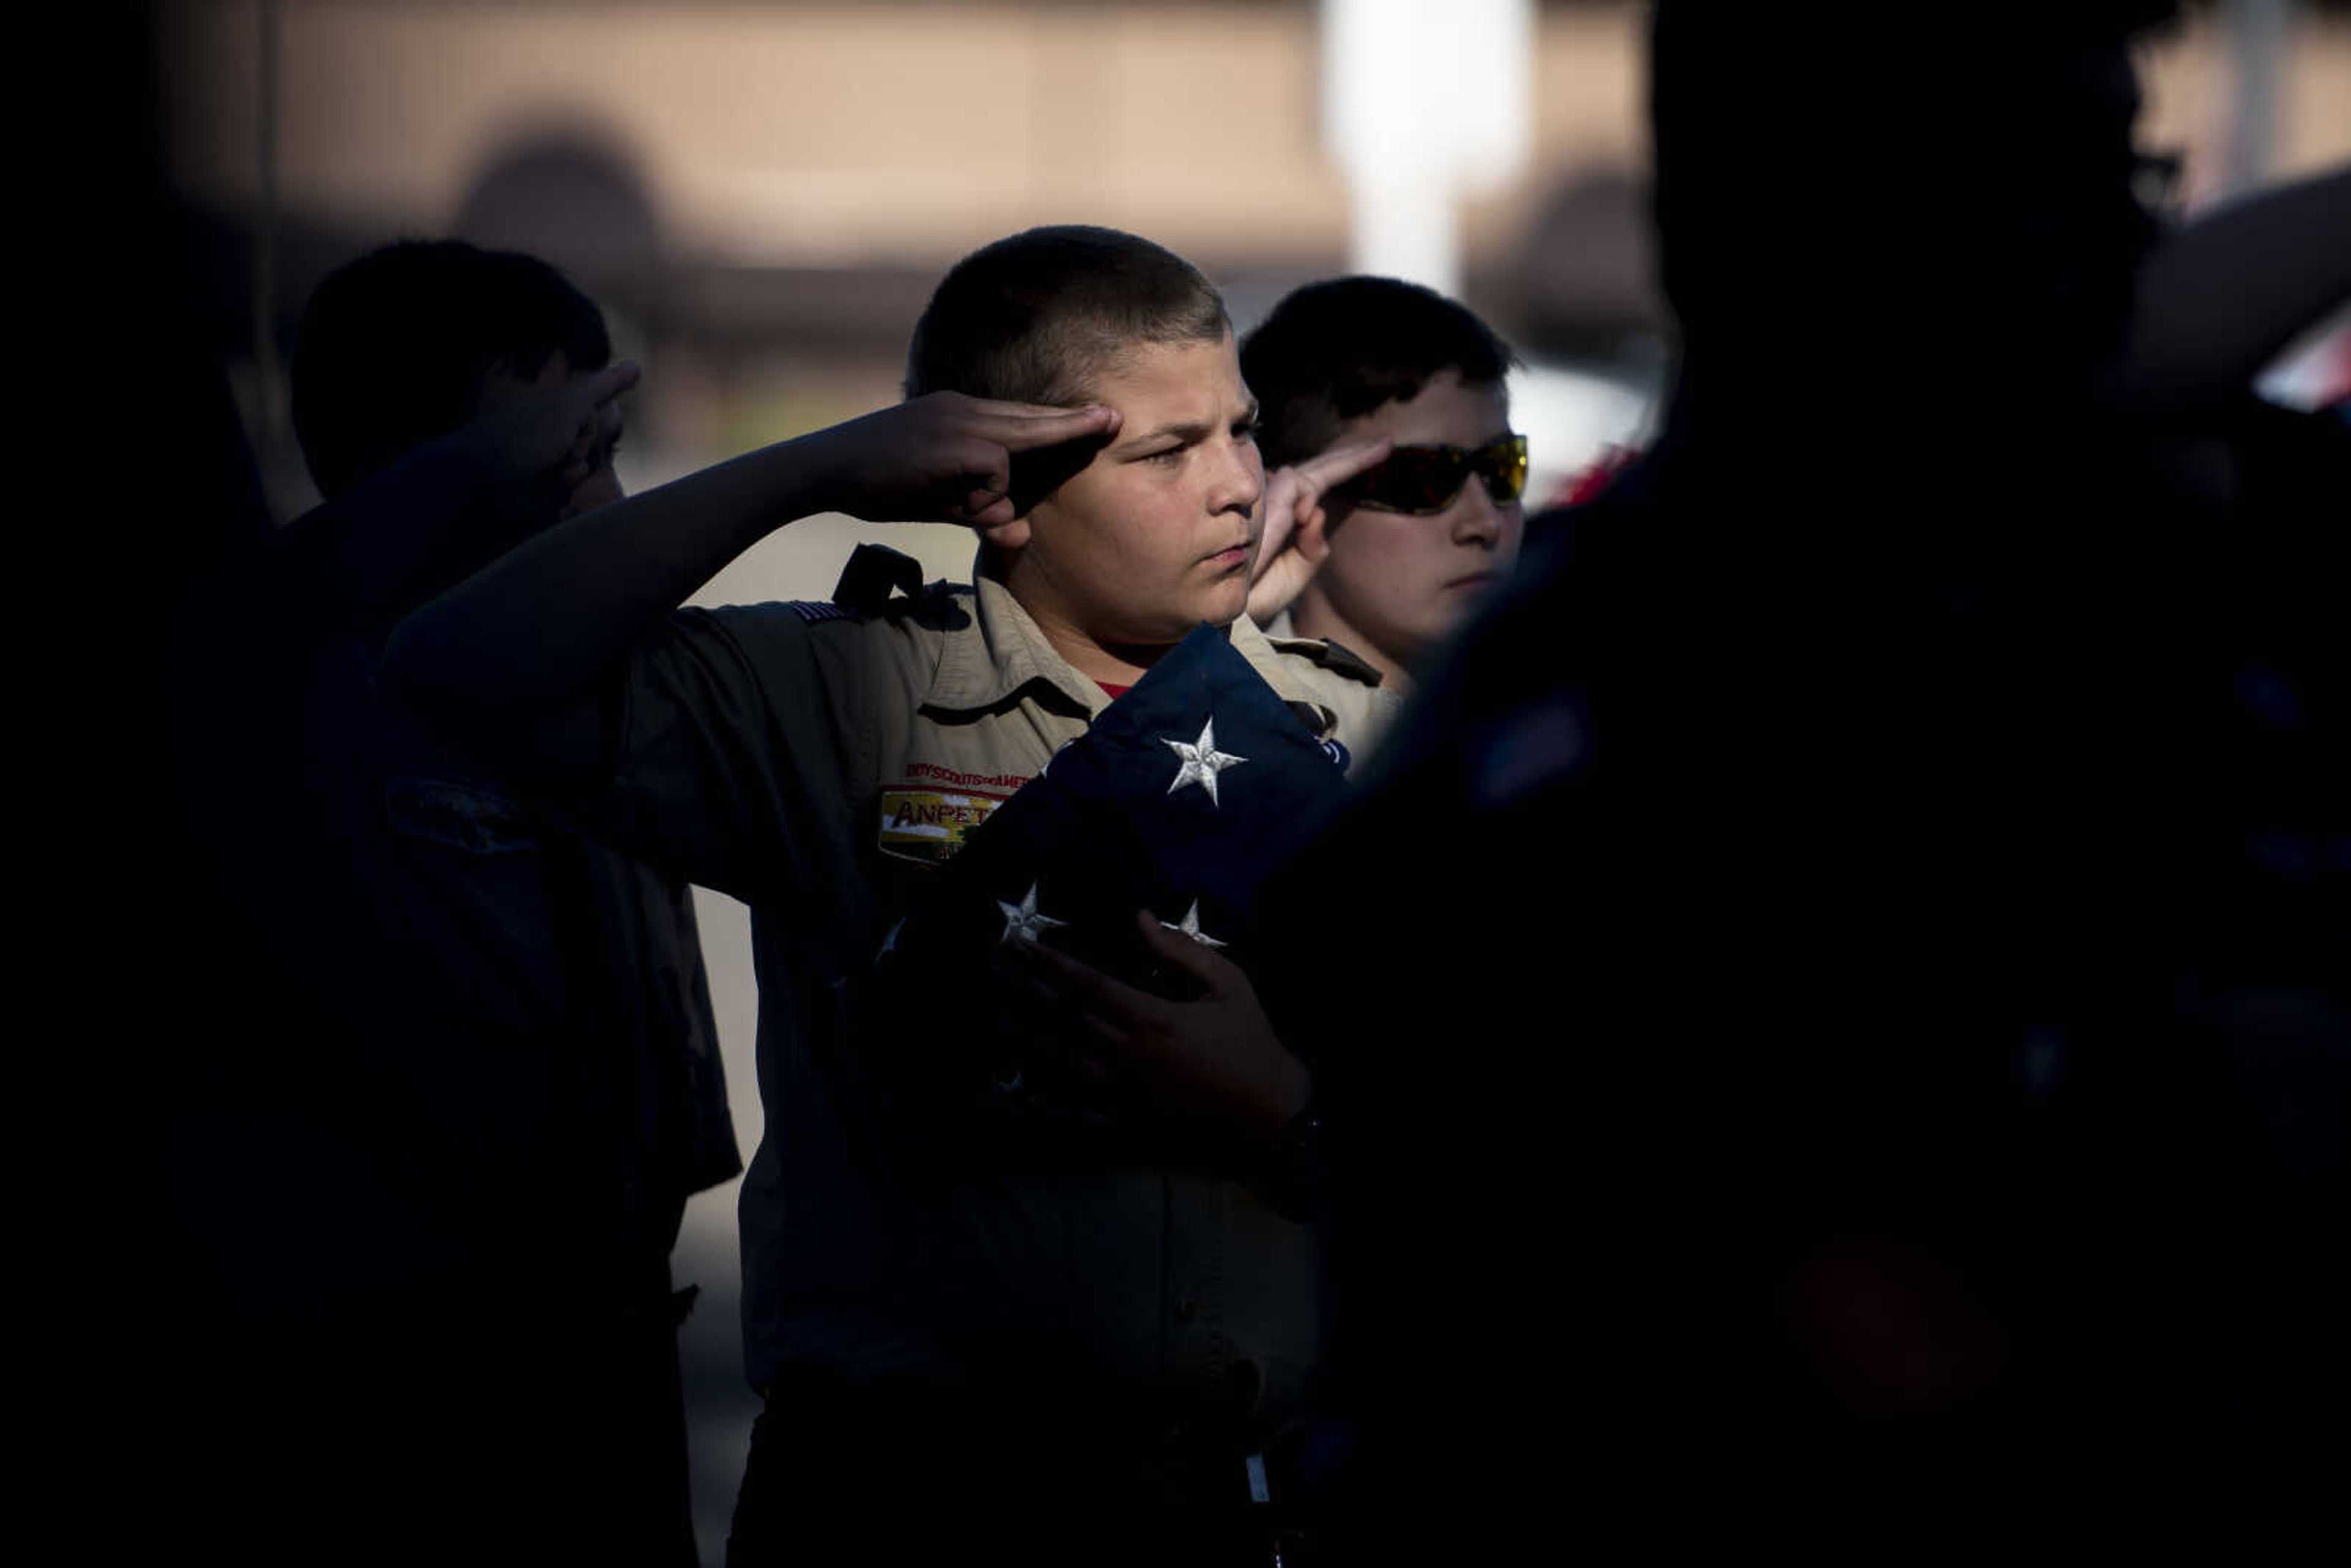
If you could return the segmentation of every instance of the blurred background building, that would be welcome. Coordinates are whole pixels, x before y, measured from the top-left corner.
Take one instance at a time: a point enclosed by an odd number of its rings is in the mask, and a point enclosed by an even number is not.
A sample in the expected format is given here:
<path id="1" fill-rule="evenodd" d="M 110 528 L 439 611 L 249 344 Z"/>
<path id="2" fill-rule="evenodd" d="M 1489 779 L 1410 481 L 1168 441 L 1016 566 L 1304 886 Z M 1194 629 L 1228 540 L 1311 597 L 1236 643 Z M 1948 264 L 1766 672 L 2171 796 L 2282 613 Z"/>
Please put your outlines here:
<path id="1" fill-rule="evenodd" d="M 161 6 L 172 172 L 203 216 L 216 319 L 285 512 L 308 500 L 285 438 L 279 361 L 308 290 L 338 263 L 392 235 L 455 235 L 549 256 L 607 304 L 627 350 L 647 362 L 631 465 L 649 478 L 867 409 L 893 395 L 907 329 L 943 267 L 980 243 L 1037 222 L 1094 221 L 1145 233 L 1195 259 L 1224 286 L 1244 329 L 1296 282 L 1353 267 L 1399 272 L 1460 294 L 1556 380 L 1530 407 L 1539 481 L 1554 480 L 1633 430 L 1664 369 L 1663 315 L 1646 274 L 1638 4 L 1520 0 L 1169 0 L 1135 4 L 768 0 L 182 0 Z M 2150 53 L 2147 143 L 2184 152 L 2188 204 L 2351 156 L 2351 12 L 2268 0 L 2210 7 Z"/>
<path id="2" fill-rule="evenodd" d="M 1297 283 L 1352 269 L 1403 273 L 1458 293 L 1500 329 L 1530 363 L 1513 391 L 1541 496 L 1613 444 L 1638 440 L 1670 361 L 1667 319 L 1650 277 L 1644 194 L 1643 5 L 1621 0 L 162 0 L 157 6 L 168 169 L 196 230 L 208 316 L 282 520 L 316 501 L 289 434 L 283 366 L 303 301 L 328 271 L 390 237 L 457 235 L 555 259 L 606 306 L 621 351 L 646 365 L 620 466 L 631 489 L 894 400 L 909 329 L 941 270 L 974 246 L 1033 224 L 1091 221 L 1144 233 L 1190 256 L 1219 282 L 1243 330 Z M 2148 47 L 2144 143 L 2181 154 L 2186 209 L 2351 157 L 2351 5 L 2228 0 Z M 695 1201 L 678 1272 L 706 1289 L 685 1340 L 700 1523 L 715 1563 L 755 1404 L 741 1383 L 731 1189 Z M 970 537 L 950 528 L 876 529 L 832 517 L 786 529 L 705 589 L 705 601 L 825 597 L 852 545 L 876 531 L 944 577 L 968 573 Z M 740 906 L 705 895 L 704 926 L 745 1150 L 758 1134 L 747 925 Z M 2281 392 L 2351 378 L 2350 330 L 2277 372 Z M 1857 394 L 1931 371 L 1904 359 L 1902 322 L 1888 322 L 1883 358 L 1853 370 Z"/>

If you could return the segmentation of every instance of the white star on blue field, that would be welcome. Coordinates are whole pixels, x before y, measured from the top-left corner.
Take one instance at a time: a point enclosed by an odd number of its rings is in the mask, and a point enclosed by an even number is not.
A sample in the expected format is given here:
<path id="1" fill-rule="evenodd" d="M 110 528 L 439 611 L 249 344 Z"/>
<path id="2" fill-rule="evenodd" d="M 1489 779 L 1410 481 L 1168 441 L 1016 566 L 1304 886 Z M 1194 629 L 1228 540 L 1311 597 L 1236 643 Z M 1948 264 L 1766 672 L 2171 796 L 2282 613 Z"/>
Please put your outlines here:
<path id="1" fill-rule="evenodd" d="M 1196 744 L 1172 739 L 1162 740 L 1176 753 L 1181 762 L 1178 773 L 1166 792 L 1171 795 L 1191 783 L 1197 783 L 1205 789 L 1213 805 L 1218 804 L 1218 773 L 1246 761 L 1247 758 L 1223 753 L 1216 749 L 1213 730 L 1214 721 L 1212 714 L 1207 720 Z"/>
<path id="2" fill-rule="evenodd" d="M 1199 902 L 1196 898 L 1181 921 L 1173 923 L 1163 920 L 1159 922 L 1163 928 L 1178 932 L 1198 944 L 1212 948 L 1222 948 L 1227 943 L 1209 936 L 1199 927 Z"/>
<path id="3" fill-rule="evenodd" d="M 1040 940 L 1045 930 L 1063 926 L 1067 922 L 1040 914 L 1038 905 L 1039 887 L 1033 883 L 1019 904 L 997 901 L 1006 918 L 1006 924 L 1000 941 L 1008 942 L 1019 936 L 1033 941 Z"/>

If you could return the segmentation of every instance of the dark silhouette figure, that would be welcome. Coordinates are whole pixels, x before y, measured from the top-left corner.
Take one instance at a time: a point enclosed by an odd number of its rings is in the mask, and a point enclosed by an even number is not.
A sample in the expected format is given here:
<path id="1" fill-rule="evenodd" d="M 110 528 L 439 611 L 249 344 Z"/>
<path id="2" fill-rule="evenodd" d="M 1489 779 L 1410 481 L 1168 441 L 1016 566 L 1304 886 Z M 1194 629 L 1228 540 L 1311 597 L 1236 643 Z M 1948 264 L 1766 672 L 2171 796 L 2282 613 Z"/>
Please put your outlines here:
<path id="1" fill-rule="evenodd" d="M 1897 1528 L 1890 1542 L 2053 1506 L 2226 1479 L 2343 1394 L 2341 1238 L 2325 1224 L 2317 1166 L 2341 1166 L 2350 792 L 2341 674 L 2314 583 L 2342 581 L 2340 528 L 2315 528 L 2309 486 L 2344 494 L 2341 428 L 2235 437 L 2247 484 L 2231 495 L 2183 481 L 2186 434 L 2130 398 L 2116 374 L 2153 222 L 2133 198 L 2131 31 L 2162 8 L 2110 5 L 1993 14 L 1663 5 L 1654 22 L 1656 207 L 1663 279 L 1686 336 L 1680 377 L 1656 447 L 1556 536 L 1533 528 L 1522 580 L 1436 667 L 1356 804 L 1268 897 L 1306 951 L 1268 972 L 1311 975 L 1343 960 L 1391 984 L 1273 1000 L 1283 1038 L 1311 1051 L 1332 1170 L 1336 1511 L 1364 1561 L 1640 1529 L 1656 1538 Z"/>
<path id="2" fill-rule="evenodd" d="M 287 1559 L 694 1561 L 674 1332 L 686 1299 L 673 1297 L 666 1264 L 686 1196 L 737 1170 L 688 890 L 577 838 L 497 773 L 435 740 L 380 700 L 374 671 L 381 638 L 405 611 L 558 519 L 619 497 L 609 463 L 632 366 L 614 367 L 597 308 L 535 258 L 446 243 L 388 246 L 329 278 L 307 311 L 294 367 L 295 424 L 326 504 L 201 583 L 173 620 L 163 743 L 213 962 L 194 978 L 207 1030 L 158 1063 L 172 1087 L 159 1142 L 174 1236 L 168 1312 L 204 1354 L 179 1375 L 170 1427 L 190 1460 L 173 1472 L 192 1533 Z"/>

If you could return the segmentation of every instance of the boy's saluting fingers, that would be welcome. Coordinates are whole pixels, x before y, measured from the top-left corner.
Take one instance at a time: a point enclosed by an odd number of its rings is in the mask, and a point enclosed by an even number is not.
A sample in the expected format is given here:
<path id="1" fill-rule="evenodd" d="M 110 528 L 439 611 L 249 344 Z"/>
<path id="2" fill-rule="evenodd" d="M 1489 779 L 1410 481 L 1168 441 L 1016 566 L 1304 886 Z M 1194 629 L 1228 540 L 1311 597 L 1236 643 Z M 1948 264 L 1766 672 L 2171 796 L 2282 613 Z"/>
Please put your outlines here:
<path id="1" fill-rule="evenodd" d="M 1111 433 L 1118 424 L 1117 412 L 1101 404 L 1067 408 L 967 398 L 956 393 L 937 393 L 935 397 L 955 400 L 966 406 L 977 432 L 1013 451 L 1025 451 Z"/>
<path id="2" fill-rule="evenodd" d="M 1312 457 L 1301 461 L 1285 471 L 1296 474 L 1307 497 L 1317 502 L 1325 491 L 1375 466 L 1391 455 L 1392 444 L 1386 438 L 1382 438 L 1332 447 Z"/>
<path id="3" fill-rule="evenodd" d="M 1019 454 L 1082 441 L 1104 439 L 1117 428 L 1118 413 L 1102 405 L 1070 409 L 977 399 L 955 392 L 936 392 L 828 430 L 810 439 L 823 445 L 834 507 L 871 520 L 955 522 L 988 530 L 1016 521 L 1017 507 L 1010 497 L 1012 460 Z"/>
<path id="4" fill-rule="evenodd" d="M 481 459 L 501 481 L 545 483 L 567 492 L 586 477 L 620 430 L 620 413 L 615 401 L 641 380 L 641 368 L 633 361 L 623 361 L 580 379 L 559 386 L 522 385 L 495 397 L 495 402 L 449 439 Z"/>
<path id="5" fill-rule="evenodd" d="M 1322 498 L 1327 490 L 1377 465 L 1391 454 L 1391 443 L 1383 439 L 1338 446 L 1276 472 L 1267 484 L 1264 524 L 1246 608 L 1250 619 L 1263 624 L 1290 605 L 1322 565 L 1329 552 Z"/>

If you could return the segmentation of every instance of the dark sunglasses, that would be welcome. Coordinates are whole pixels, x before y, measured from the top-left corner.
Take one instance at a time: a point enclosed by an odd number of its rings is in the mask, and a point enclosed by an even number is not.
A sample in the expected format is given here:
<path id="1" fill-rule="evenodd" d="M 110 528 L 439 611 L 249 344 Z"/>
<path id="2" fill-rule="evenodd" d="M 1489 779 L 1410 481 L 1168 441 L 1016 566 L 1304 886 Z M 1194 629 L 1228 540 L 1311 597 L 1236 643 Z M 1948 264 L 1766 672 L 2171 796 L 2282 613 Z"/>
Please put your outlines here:
<path id="1" fill-rule="evenodd" d="M 1339 494 L 1357 504 L 1405 514 L 1431 515 L 1446 509 L 1459 496 L 1472 473 L 1480 478 L 1496 506 L 1517 502 L 1522 495 L 1528 473 L 1527 439 L 1513 432 L 1475 449 L 1451 445 L 1398 445 L 1383 463 L 1343 486 Z"/>

